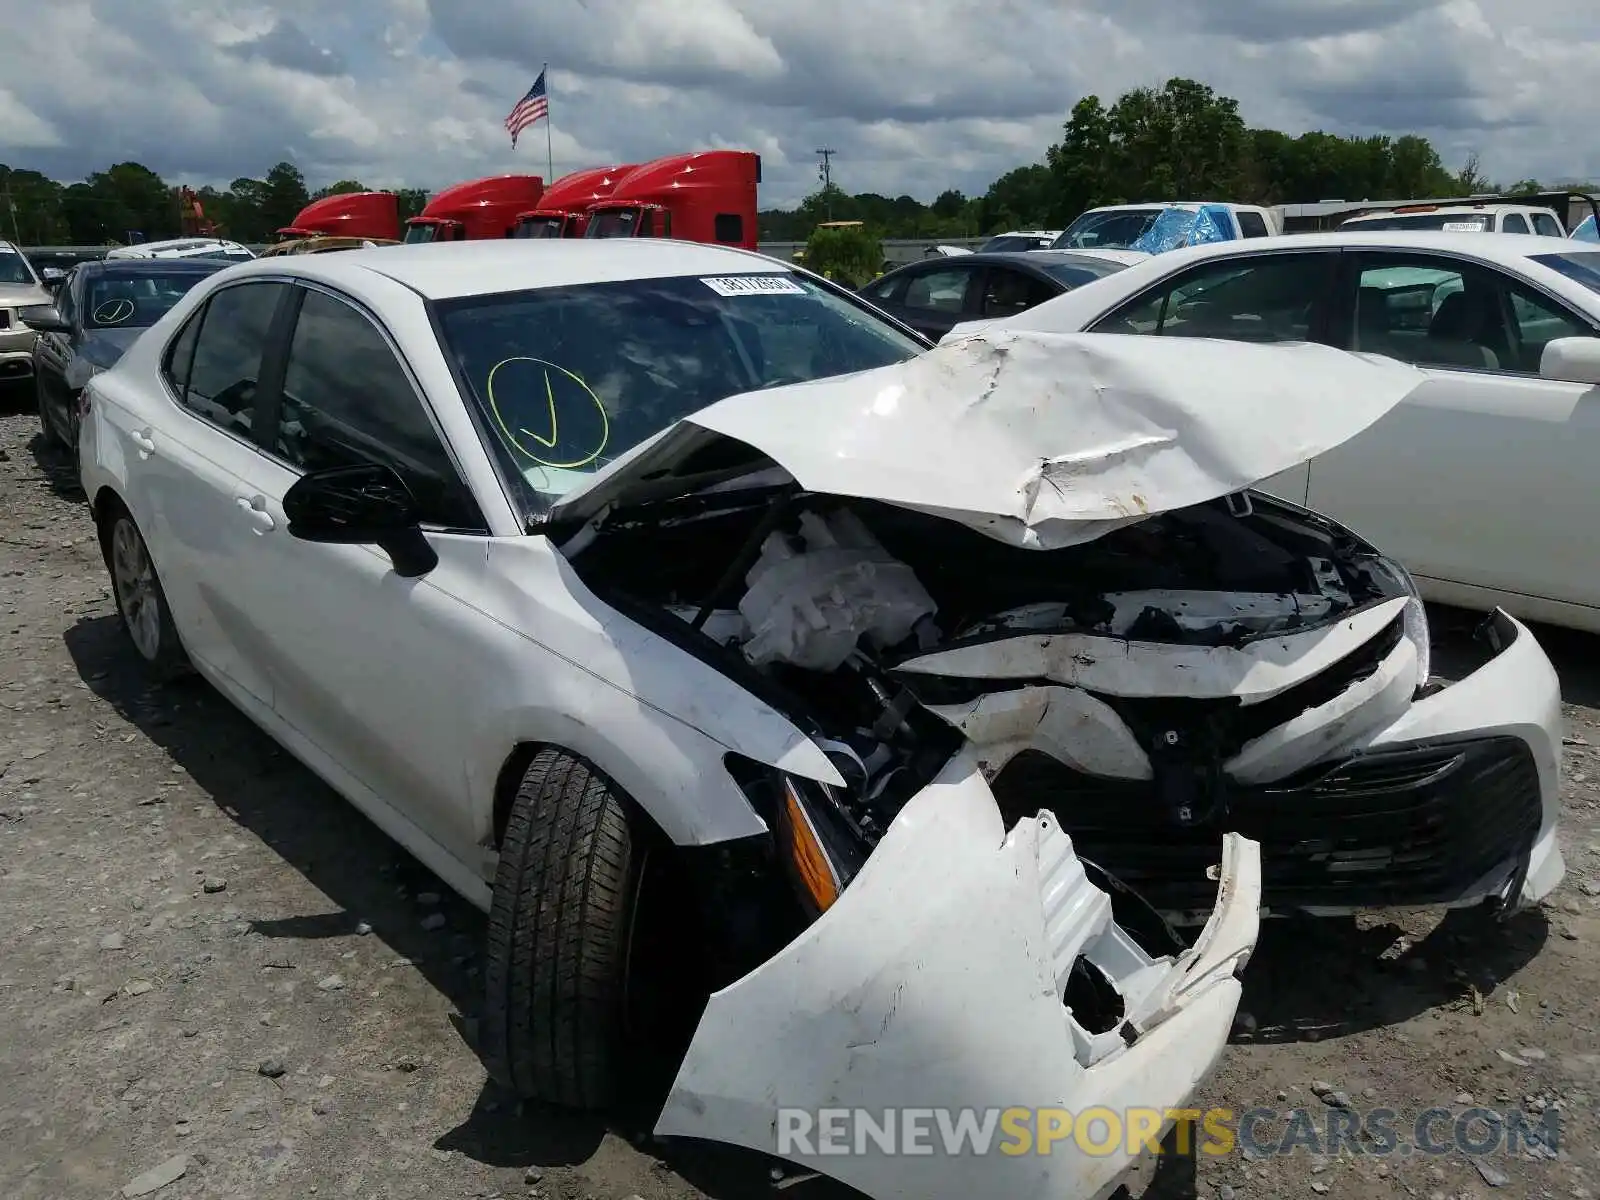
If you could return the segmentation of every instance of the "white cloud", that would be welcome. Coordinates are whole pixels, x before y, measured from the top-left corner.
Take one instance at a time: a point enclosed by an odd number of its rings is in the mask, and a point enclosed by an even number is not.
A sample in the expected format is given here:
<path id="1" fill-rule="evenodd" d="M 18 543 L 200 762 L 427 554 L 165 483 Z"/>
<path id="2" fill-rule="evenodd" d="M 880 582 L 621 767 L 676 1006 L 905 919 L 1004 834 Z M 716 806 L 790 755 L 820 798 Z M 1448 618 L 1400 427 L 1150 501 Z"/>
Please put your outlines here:
<path id="1" fill-rule="evenodd" d="M 631 0 L 201 0 L 58 0 L 34 6 L 0 41 L 0 161 L 71 179 L 130 158 L 177 180 L 224 183 L 290 158 L 315 185 L 341 178 L 436 188 L 479 173 L 544 169 L 544 136 L 527 137 L 514 153 L 499 121 L 548 60 L 556 171 L 704 147 L 750 147 L 764 155 L 763 202 L 791 202 L 815 187 L 815 148 L 835 147 L 835 178 L 848 189 L 931 197 L 950 186 L 977 193 L 1004 170 L 1039 157 L 1084 92 L 1104 98 L 1181 73 L 1239 98 L 1247 122 L 1284 129 L 1428 135 L 1452 166 L 1476 149 L 1494 177 L 1600 177 L 1600 146 L 1583 88 L 1600 58 L 1600 10 L 1582 0 L 1194 0 L 1185 6 L 1138 0 L 702 0 L 674 6 Z"/>
<path id="2" fill-rule="evenodd" d="M 0 146 L 16 147 L 24 150 L 63 146 L 63 139 L 54 127 L 35 113 L 13 92 L 0 86 L 0 132 Z"/>

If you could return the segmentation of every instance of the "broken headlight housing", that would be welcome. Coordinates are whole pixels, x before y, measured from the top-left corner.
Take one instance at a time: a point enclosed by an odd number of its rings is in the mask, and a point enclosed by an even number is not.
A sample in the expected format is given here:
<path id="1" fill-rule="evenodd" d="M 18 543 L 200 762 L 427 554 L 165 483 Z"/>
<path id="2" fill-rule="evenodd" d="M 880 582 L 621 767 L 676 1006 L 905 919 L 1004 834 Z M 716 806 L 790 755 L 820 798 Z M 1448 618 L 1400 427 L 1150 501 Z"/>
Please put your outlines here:
<path id="1" fill-rule="evenodd" d="M 1407 595 L 1407 602 L 1403 615 L 1403 634 L 1413 645 L 1417 656 L 1418 690 L 1426 686 L 1431 673 L 1431 644 L 1427 613 L 1416 584 L 1404 566 L 1389 557 L 1377 555 L 1370 561 L 1370 569 L 1377 578 L 1390 584 L 1396 594 Z"/>
<path id="2" fill-rule="evenodd" d="M 782 780 L 780 801 L 772 831 L 787 869 L 810 913 L 816 917 L 833 905 L 865 860 L 865 848 L 834 801 L 829 786 L 786 775 Z"/>
<path id="3" fill-rule="evenodd" d="M 731 754 L 726 759 L 732 775 L 770 829 L 774 851 L 809 917 L 813 919 L 829 909 L 860 869 L 871 850 L 842 807 L 838 789 L 816 781 L 787 774 Z"/>

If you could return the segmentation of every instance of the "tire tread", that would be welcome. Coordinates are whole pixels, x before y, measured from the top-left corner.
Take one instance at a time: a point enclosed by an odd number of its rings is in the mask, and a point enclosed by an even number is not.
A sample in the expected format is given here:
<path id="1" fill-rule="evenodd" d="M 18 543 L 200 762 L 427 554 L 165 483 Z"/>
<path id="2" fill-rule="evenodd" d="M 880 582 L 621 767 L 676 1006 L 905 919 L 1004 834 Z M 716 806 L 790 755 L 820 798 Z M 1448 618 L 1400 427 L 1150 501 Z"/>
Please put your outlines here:
<path id="1" fill-rule="evenodd" d="M 492 1077 L 520 1097 L 577 1109 L 603 1109 L 612 1101 L 616 1054 L 620 1035 L 625 952 L 634 857 L 627 814 L 615 786 L 588 763 L 561 750 L 540 749 L 523 775 L 503 837 L 489 926 L 483 1052 Z"/>

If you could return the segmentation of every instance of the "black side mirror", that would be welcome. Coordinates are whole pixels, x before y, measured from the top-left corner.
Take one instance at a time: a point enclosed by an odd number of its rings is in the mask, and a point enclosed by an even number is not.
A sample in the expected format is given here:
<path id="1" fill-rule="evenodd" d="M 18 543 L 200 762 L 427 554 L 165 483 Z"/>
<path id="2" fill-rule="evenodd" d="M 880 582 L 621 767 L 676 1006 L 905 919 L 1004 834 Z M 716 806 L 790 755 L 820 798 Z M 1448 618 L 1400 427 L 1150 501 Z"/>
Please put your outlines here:
<path id="1" fill-rule="evenodd" d="M 35 305 L 21 308 L 18 312 L 18 318 L 25 326 L 37 332 L 50 333 L 71 333 L 70 327 L 61 317 L 54 305 Z"/>
<path id="2" fill-rule="evenodd" d="M 415 499 L 402 478 L 392 468 L 378 464 L 363 464 L 309 472 L 294 483 L 284 495 L 283 504 L 290 536 L 306 541 L 336 544 L 372 544 L 387 552 L 397 574 L 410 579 L 424 575 L 438 565 L 439 557 L 420 529 Z"/>

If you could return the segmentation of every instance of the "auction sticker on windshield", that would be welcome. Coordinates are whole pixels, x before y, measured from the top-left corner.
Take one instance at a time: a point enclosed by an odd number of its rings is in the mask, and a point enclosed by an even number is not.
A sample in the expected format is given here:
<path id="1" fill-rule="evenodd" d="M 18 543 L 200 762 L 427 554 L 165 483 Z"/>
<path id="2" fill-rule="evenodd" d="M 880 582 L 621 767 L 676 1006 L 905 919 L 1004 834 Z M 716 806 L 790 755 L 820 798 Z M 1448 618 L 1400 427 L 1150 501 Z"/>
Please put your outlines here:
<path id="1" fill-rule="evenodd" d="M 1486 227 L 1486 222 L 1479 220 L 1470 220 L 1468 221 L 1447 221 L 1442 226 L 1442 230 L 1446 232 L 1483 232 Z"/>
<path id="2" fill-rule="evenodd" d="M 721 296 L 732 297 L 747 295 L 806 294 L 804 289 L 792 280 L 782 275 L 767 276 L 745 276 L 702 278 L 701 282 Z"/>

